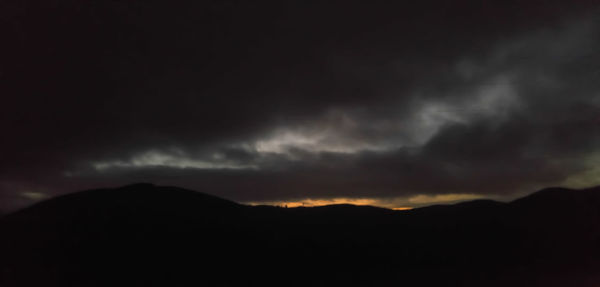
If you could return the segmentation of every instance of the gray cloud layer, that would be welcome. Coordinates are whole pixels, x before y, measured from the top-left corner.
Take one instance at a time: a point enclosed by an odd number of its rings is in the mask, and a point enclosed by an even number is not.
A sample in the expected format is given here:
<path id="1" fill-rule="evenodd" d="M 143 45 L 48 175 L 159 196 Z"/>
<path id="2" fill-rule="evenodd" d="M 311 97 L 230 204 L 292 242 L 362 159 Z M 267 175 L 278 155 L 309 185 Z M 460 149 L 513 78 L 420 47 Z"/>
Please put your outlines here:
<path id="1" fill-rule="evenodd" d="M 480 3 L 476 1 L 426 1 L 421 4 L 385 4 L 368 1 L 268 1 L 251 4 L 236 1 L 168 4 L 151 1 L 143 3 L 60 1 L 7 1 L 2 8 L 2 26 L 11 41 L 3 49 L 1 77 L 4 97 L 0 124 L 5 138 L 0 145 L 0 197 L 5 209 L 26 204 L 29 200 L 77 189 L 144 181 L 183 186 L 242 201 L 269 201 L 309 198 L 350 197 L 394 198 L 422 194 L 462 193 L 489 196 L 509 196 L 543 186 L 568 183 L 576 185 L 597 184 L 600 144 L 600 55 L 600 15 L 593 2 L 576 1 L 567 6 L 559 1 L 504 1 Z"/>

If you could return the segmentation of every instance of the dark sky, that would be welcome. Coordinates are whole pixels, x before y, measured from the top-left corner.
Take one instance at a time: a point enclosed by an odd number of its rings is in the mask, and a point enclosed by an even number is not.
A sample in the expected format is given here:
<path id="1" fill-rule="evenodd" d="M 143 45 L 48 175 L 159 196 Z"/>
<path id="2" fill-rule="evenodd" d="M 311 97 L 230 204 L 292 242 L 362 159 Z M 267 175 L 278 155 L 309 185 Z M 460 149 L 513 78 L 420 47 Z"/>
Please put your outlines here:
<path id="1" fill-rule="evenodd" d="M 82 189 L 118 185 L 142 181 L 190 188 L 242 202 L 282 202 L 312 200 L 371 200 L 373 204 L 393 207 L 481 197 L 510 198 L 549 185 L 579 187 L 600 184 L 600 12 L 600 1 L 468 1 L 340 1 L 159 1 L 5 0 L 0 3 L 0 101 L 0 209 L 13 209 L 46 197 Z"/>

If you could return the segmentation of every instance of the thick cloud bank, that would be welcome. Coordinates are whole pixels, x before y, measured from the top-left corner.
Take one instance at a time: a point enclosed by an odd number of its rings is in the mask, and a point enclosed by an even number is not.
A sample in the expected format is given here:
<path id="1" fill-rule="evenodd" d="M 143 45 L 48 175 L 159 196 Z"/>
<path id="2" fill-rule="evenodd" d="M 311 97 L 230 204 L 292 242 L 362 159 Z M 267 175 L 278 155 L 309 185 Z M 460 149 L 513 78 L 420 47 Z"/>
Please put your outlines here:
<path id="1" fill-rule="evenodd" d="M 600 184 L 600 23 L 600 11 L 593 1 L 420 1 L 416 4 L 364 1 L 191 1 L 181 4 L 153 1 L 59 1 L 4 1 L 0 6 L 3 40 L 0 73 L 2 92 L 0 176 L 0 201 L 6 210 L 63 192 L 142 181 L 182 186 L 245 202 L 274 202 L 340 198 L 389 206 L 420 205 L 442 198 L 457 199 L 485 197 L 506 198 L 544 186 L 559 185 L 582 186 Z"/>

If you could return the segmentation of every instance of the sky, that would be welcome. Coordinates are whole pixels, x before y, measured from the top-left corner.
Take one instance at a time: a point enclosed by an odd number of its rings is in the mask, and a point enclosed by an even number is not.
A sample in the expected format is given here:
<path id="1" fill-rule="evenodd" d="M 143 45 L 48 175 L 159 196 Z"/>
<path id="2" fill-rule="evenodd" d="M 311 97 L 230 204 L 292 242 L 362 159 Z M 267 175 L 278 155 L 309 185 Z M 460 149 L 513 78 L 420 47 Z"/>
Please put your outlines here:
<path id="1" fill-rule="evenodd" d="M 548 186 L 586 187 L 600 184 L 600 52 L 600 1 L 505 0 L 345 1 L 280 0 L 254 1 L 155 1 L 7 0 L 0 2 L 0 132 L 0 210 L 13 210 L 49 197 L 85 189 L 117 186 L 138 182 L 185 187 L 244 203 L 306 205 L 329 203 L 351 203 L 403 208 L 481 198 L 508 200 Z"/>

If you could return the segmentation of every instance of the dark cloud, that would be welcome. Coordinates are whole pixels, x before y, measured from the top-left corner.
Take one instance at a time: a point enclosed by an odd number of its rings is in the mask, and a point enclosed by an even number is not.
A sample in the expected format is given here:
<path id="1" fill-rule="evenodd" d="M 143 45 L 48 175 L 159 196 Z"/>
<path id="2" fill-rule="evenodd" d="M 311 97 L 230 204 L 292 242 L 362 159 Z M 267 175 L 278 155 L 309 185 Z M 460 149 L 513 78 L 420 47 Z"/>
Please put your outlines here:
<path id="1" fill-rule="evenodd" d="M 312 197 L 394 197 L 421 194 L 466 193 L 504 196 L 539 186 L 559 184 L 572 177 L 592 170 L 599 145 L 600 104 L 598 80 L 600 75 L 598 6 L 592 1 L 487 1 L 422 1 L 418 3 L 358 1 L 263 1 L 254 4 L 241 1 L 191 1 L 185 2 L 57 1 L 4 1 L 0 9 L 2 32 L 6 39 L 1 51 L 0 78 L 3 96 L 0 123 L 4 140 L 0 142 L 0 195 L 7 206 L 23 205 L 23 199 L 39 193 L 54 194 L 85 188 L 145 181 L 184 186 L 242 201 L 278 200 Z"/>

